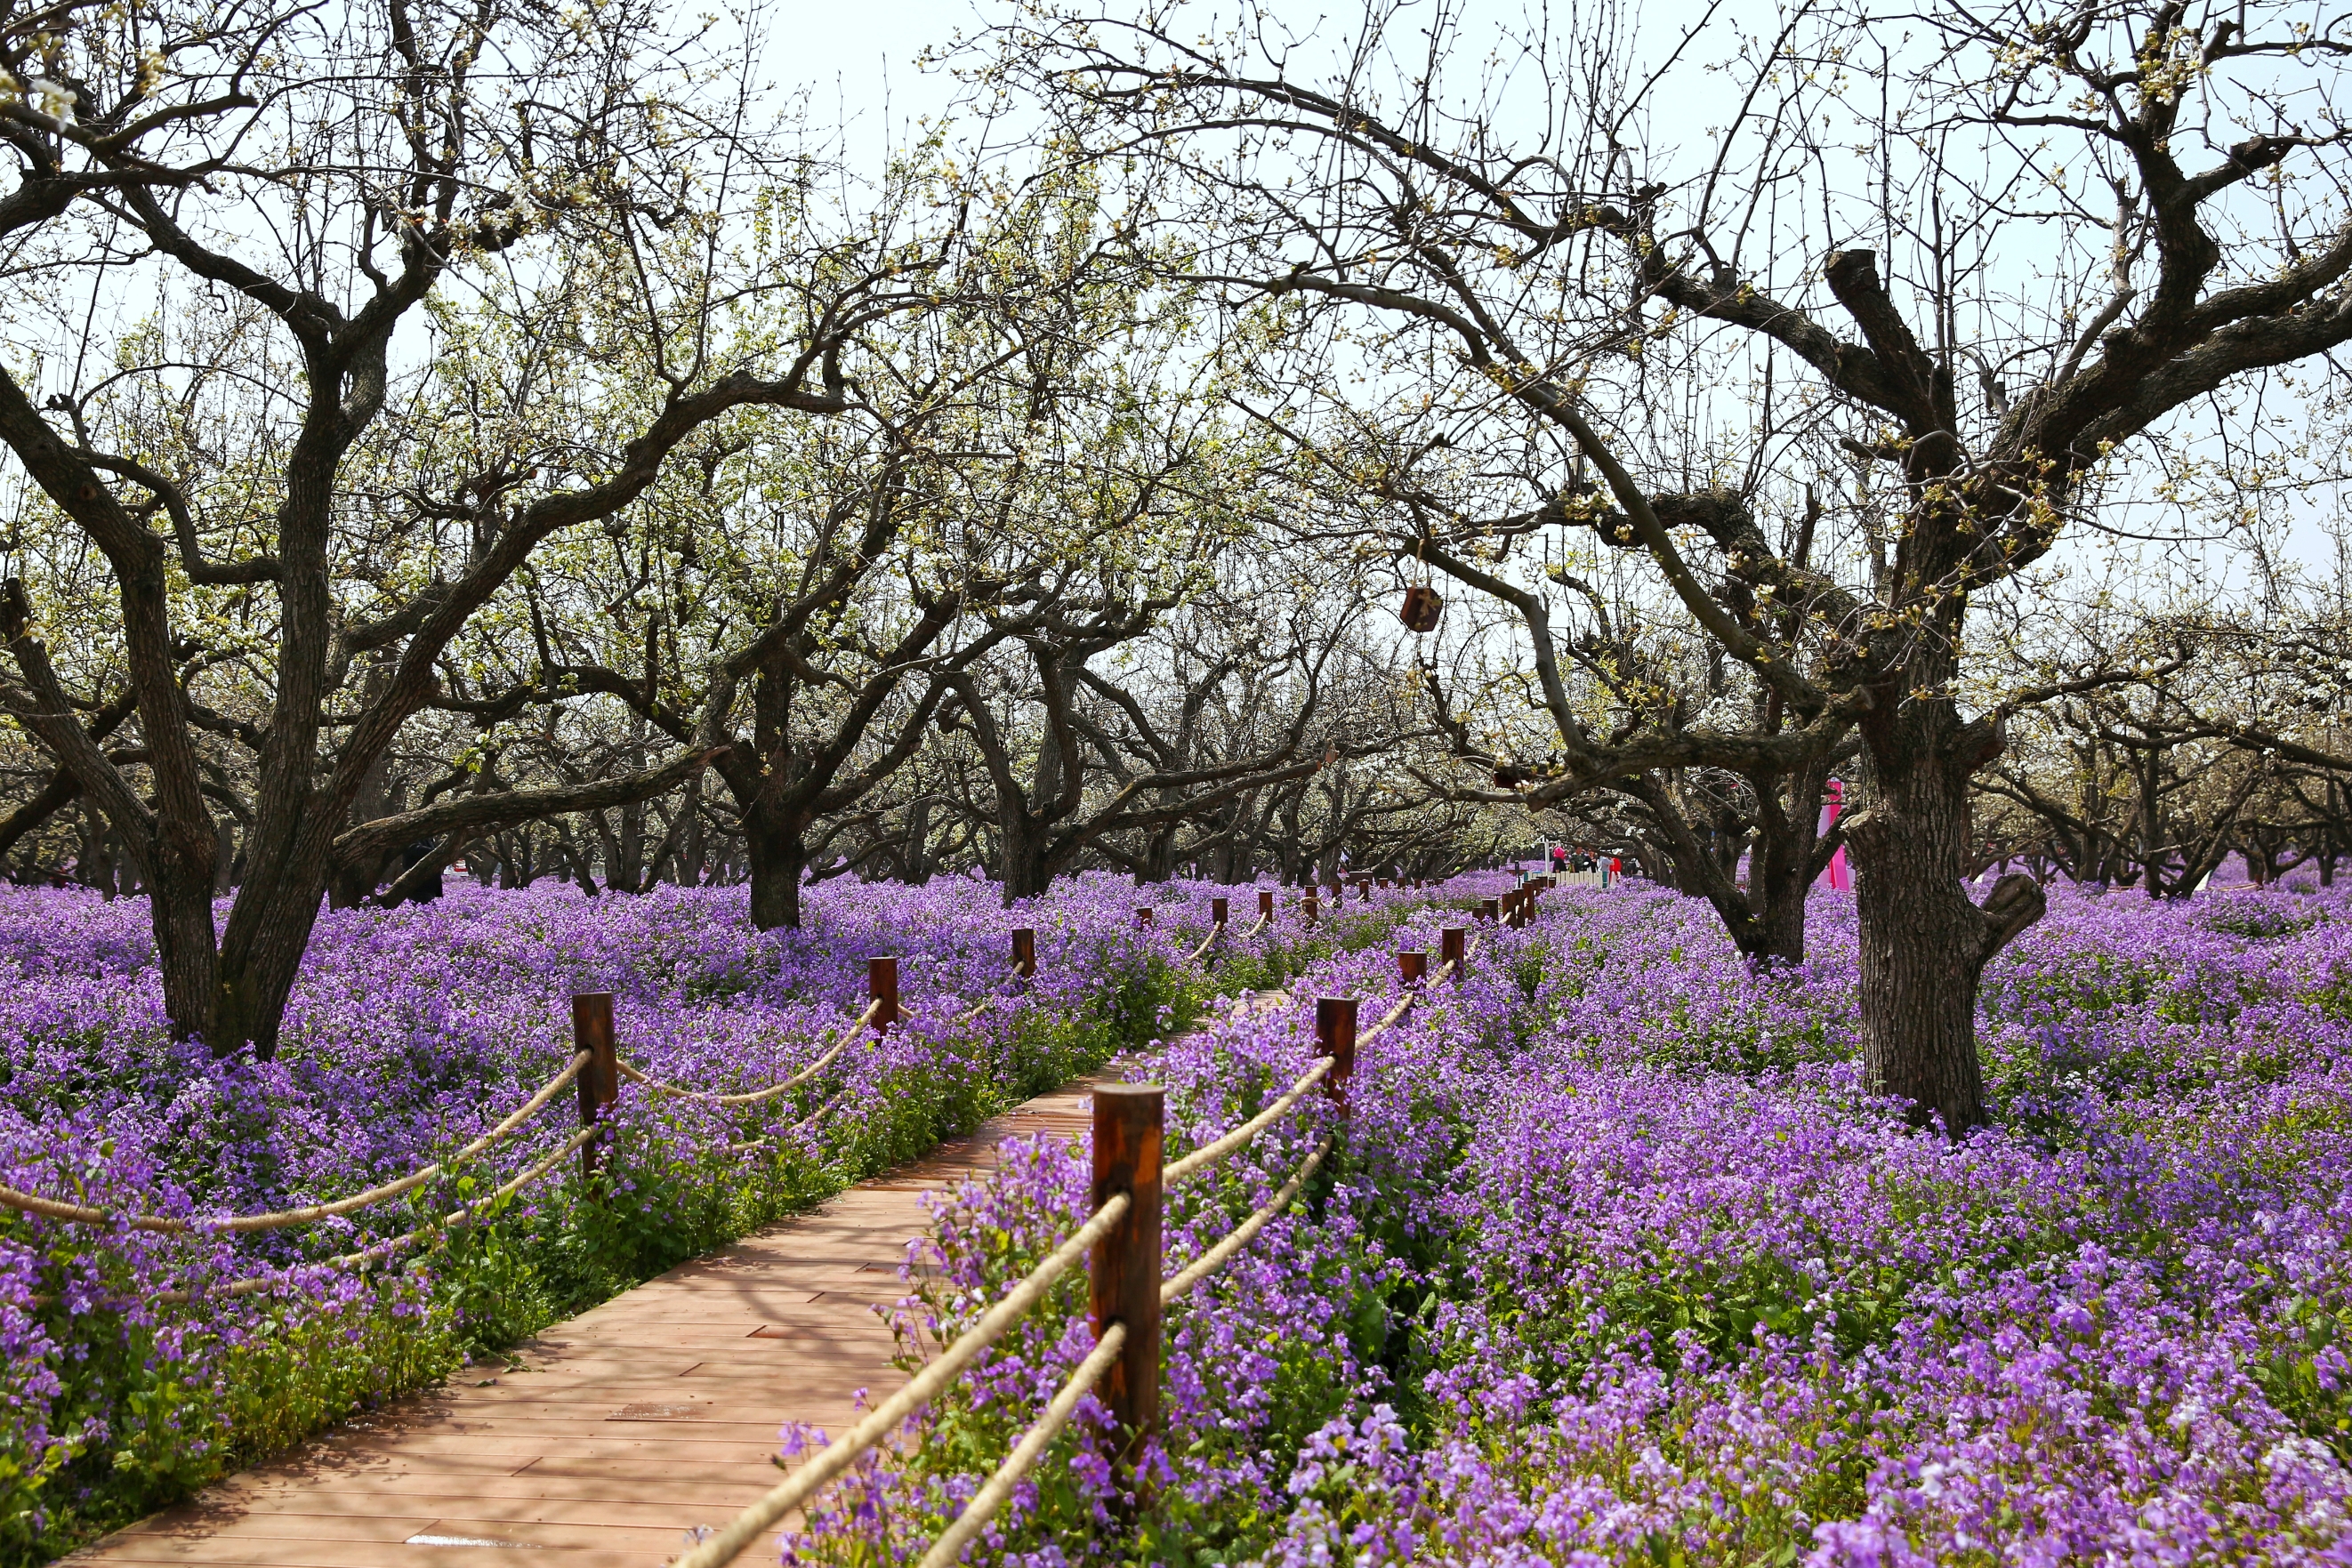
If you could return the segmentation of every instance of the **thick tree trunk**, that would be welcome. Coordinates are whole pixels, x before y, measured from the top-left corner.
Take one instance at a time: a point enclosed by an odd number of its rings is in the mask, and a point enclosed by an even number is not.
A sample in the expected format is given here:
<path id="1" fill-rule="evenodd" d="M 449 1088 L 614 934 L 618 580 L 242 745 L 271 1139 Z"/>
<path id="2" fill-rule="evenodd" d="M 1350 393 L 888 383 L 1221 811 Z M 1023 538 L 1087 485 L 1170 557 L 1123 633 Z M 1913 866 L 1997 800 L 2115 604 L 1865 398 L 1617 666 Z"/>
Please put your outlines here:
<path id="1" fill-rule="evenodd" d="M 1016 834 L 1005 832 L 1003 854 L 1003 904 L 1009 908 L 1023 900 L 1044 894 L 1051 877 L 1045 865 L 1045 855 L 1042 834 L 1025 831 Z"/>
<path id="2" fill-rule="evenodd" d="M 266 902 L 254 896 L 251 879 L 233 912 L 217 961 L 212 1003 L 202 1034 L 215 1059 L 249 1048 L 259 1061 L 274 1058 L 284 1011 L 323 902 L 324 869 L 315 866 L 308 876 L 281 877 Z M 204 916 L 209 925 L 209 901 Z"/>
<path id="3" fill-rule="evenodd" d="M 930 817 L 933 805 L 932 797 L 926 795 L 916 799 L 908 808 L 903 878 L 912 886 L 925 885 L 932 875 L 933 865 L 930 852 Z"/>
<path id="4" fill-rule="evenodd" d="M 802 883 L 808 858 L 801 824 L 783 819 L 786 815 L 771 806 L 755 805 L 742 815 L 750 872 L 751 916 L 757 929 L 798 928 L 802 923 Z"/>
<path id="5" fill-rule="evenodd" d="M 210 1023 L 218 988 L 215 927 L 214 922 L 214 867 L 186 868 L 159 863 L 150 880 L 149 901 L 166 1014 L 176 1032 L 184 1038 L 202 1037 L 211 1041 Z M 214 1055 L 226 1054 L 215 1046 Z"/>
<path id="6" fill-rule="evenodd" d="M 1785 810 L 1775 798 L 1751 833 L 1694 829 L 1664 786 L 1654 780 L 1635 780 L 1630 789 L 1648 809 L 1655 831 L 1642 837 L 1643 860 L 1667 886 L 1709 902 L 1742 956 L 1758 967 L 1801 964 L 1806 942 L 1806 902 L 1811 880 L 1824 775 L 1807 774 L 1787 787 L 1790 798 Z M 1748 851 L 1745 885 L 1735 879 L 1737 856 L 1727 864 L 1718 849 L 1726 841 Z M 1768 779 L 1749 781 L 1759 795 L 1775 784 Z"/>
<path id="7" fill-rule="evenodd" d="M 2021 873 L 2003 877 L 1981 910 L 1968 898 L 1963 883 L 1971 846 L 1970 779 L 1999 750 L 2000 737 L 1989 725 L 1961 725 L 1947 702 L 1914 697 L 1900 716 L 1864 729 L 1875 767 L 1878 797 L 1847 820 L 1847 841 L 1854 852 L 1864 1068 L 1871 1087 L 1909 1103 L 1916 1122 L 1937 1121 L 1956 1139 L 1987 1120 L 1974 1028 L 1979 981 L 1986 960 L 2044 912 L 2041 887 Z"/>
<path id="8" fill-rule="evenodd" d="M 1793 966 L 1803 963 L 1806 946 L 1806 898 L 1811 883 L 1802 867 L 1773 866 L 1761 877 L 1751 868 L 1750 904 L 1755 912 L 1742 950 L 1746 956 L 1759 967 Z"/>

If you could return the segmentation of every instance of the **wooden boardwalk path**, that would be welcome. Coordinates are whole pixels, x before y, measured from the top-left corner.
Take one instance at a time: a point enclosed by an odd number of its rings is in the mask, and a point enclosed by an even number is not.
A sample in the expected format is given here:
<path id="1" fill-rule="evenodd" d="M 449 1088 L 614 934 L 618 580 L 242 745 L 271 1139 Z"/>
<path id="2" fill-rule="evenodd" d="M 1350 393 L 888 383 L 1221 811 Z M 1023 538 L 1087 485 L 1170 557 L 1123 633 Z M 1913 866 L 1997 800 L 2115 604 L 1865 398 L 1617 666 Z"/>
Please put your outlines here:
<path id="1" fill-rule="evenodd" d="M 857 1187 L 551 1329 L 517 1349 L 518 1371 L 482 1366 L 315 1437 L 300 1453 L 237 1475 L 63 1560 L 73 1565 L 170 1563 L 246 1564 L 273 1568 L 655 1568 L 687 1547 L 692 1527 L 722 1523 L 781 1479 L 772 1461 L 783 1421 L 816 1421 L 836 1434 L 850 1425 L 858 1389 L 885 1393 L 899 1382 L 890 1332 L 870 1308 L 905 1293 L 897 1273 L 908 1241 L 925 1228 L 920 1196 L 993 1167 L 995 1145 L 1014 1134 L 1049 1131 L 1085 1135 L 1088 1081 L 1027 1103 L 921 1161 Z"/>

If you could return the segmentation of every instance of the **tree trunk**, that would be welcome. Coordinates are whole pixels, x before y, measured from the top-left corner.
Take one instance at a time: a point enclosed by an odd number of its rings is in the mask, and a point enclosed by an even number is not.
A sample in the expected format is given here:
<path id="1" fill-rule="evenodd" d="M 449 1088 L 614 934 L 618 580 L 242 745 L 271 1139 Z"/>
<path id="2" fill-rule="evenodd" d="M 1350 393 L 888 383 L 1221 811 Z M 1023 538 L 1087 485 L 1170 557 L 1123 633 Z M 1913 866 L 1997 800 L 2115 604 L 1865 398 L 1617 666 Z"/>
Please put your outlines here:
<path id="1" fill-rule="evenodd" d="M 1760 873 L 1751 860 L 1749 900 L 1753 913 L 1742 951 L 1758 967 L 1795 966 L 1804 962 L 1806 939 L 1806 898 L 1811 886 L 1804 863 L 1787 864 L 1781 856 L 1769 859 Z"/>
<path id="2" fill-rule="evenodd" d="M 1961 725 L 1948 700 L 1914 696 L 1897 713 L 1864 727 L 1876 778 L 1877 798 L 1848 819 L 1846 837 L 1854 852 L 1864 1069 L 1872 1088 L 1907 1102 L 1916 1124 L 1937 1119 L 1954 1139 L 1987 1121 L 1974 1029 L 1979 980 L 1987 959 L 2043 913 L 2044 896 L 2032 878 L 2014 873 L 2000 880 L 1981 910 L 1968 899 L 1963 883 L 1971 844 L 1970 779 L 2000 748 L 1999 732 L 1988 724 Z"/>
<path id="3" fill-rule="evenodd" d="M 615 862 L 609 869 L 606 883 L 608 887 L 635 894 L 644 891 L 646 887 L 644 809 L 640 803 L 619 808 Z"/>
<path id="4" fill-rule="evenodd" d="M 704 829 L 700 812 L 701 796 L 701 775 L 698 773 L 688 784 L 685 789 L 682 809 L 685 813 L 680 846 L 677 856 L 675 879 L 680 885 L 700 886 L 705 879 L 706 852 Z"/>
<path id="5" fill-rule="evenodd" d="M 267 1061 L 274 1057 L 283 1014 L 323 901 L 323 874 L 315 865 L 309 876 L 284 877 L 266 903 L 248 893 L 240 898 L 223 937 L 204 1039 L 216 1059 L 249 1047 L 257 1058 Z M 210 904 L 204 899 L 206 946 L 209 943 Z"/>
<path id="6" fill-rule="evenodd" d="M 330 907 L 337 909 L 355 908 L 374 894 L 392 858 L 388 855 L 338 868 L 329 876 L 328 894 Z M 353 826 L 387 815 L 392 808 L 389 756 L 381 752 L 371 760 L 362 775 L 358 791 L 347 814 L 346 826 Z M 372 704 L 379 698 L 386 680 L 384 665 L 379 661 L 370 663 L 362 691 L 362 704 Z"/>
<path id="7" fill-rule="evenodd" d="M 1051 876 L 1045 864 L 1047 834 L 1017 801 L 1000 810 L 998 821 L 1003 906 L 1010 908 L 1020 901 L 1044 893 Z"/>
<path id="8" fill-rule="evenodd" d="M 159 862 L 150 879 L 149 903 L 167 1016 L 183 1037 L 205 1033 L 209 1044 L 208 1020 L 218 987 L 214 907 L 214 867 L 197 869 L 173 865 L 168 857 L 158 856 Z"/>
<path id="9" fill-rule="evenodd" d="M 808 858 L 802 826 L 772 805 L 754 803 L 742 816 L 750 873 L 751 917 L 757 929 L 798 928 L 802 923 L 801 884 Z"/>

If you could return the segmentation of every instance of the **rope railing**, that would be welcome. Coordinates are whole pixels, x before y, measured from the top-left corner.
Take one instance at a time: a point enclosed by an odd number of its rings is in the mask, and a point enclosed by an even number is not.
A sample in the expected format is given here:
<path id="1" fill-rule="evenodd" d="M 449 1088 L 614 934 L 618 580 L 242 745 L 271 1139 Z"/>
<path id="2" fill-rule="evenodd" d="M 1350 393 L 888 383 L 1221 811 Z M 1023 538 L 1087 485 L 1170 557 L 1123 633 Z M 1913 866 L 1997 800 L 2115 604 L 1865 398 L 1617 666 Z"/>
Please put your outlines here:
<path id="1" fill-rule="evenodd" d="M 331 1202 L 259 1214 L 191 1220 L 154 1215 L 135 1215 L 59 1201 L 0 1186 L 0 1205 L 68 1223 L 110 1227 L 121 1222 L 130 1228 L 168 1234 L 267 1231 L 344 1215 L 414 1190 L 453 1166 L 477 1155 L 508 1136 L 580 1075 L 590 1061 L 589 1051 L 576 1053 L 567 1066 L 500 1124 L 453 1155 L 394 1181 Z"/>
<path id="2" fill-rule="evenodd" d="M 1419 998 L 1419 992 L 1408 990 L 1390 1011 L 1358 1036 L 1357 1044 L 1361 1045 L 1369 1042 L 1397 1023 Z"/>
<path id="3" fill-rule="evenodd" d="M 1115 1322 L 1069 1376 L 1011 1453 L 921 1559 L 918 1568 L 953 1568 L 962 1552 L 1032 1469 L 1066 1421 L 1080 1399 L 1096 1385 L 1125 1350 L 1127 1325 Z"/>
<path id="4" fill-rule="evenodd" d="M 1038 1462 L 1080 1402 L 1124 1361 L 1128 1371 L 1105 1392 L 1114 1432 L 1140 1433 L 1157 1419 L 1160 1314 L 1240 1253 L 1296 1199 L 1336 1147 L 1336 1136 L 1323 1137 L 1268 1199 L 1180 1272 L 1167 1277 L 1157 1248 L 1161 1195 L 1251 1144 L 1321 1084 L 1344 1119 L 1356 1045 L 1398 1024 L 1424 990 L 1425 954 L 1400 954 L 1406 994 L 1359 1040 L 1355 998 L 1319 998 L 1317 1009 L 1318 1061 L 1269 1105 L 1240 1125 L 1177 1161 L 1161 1162 L 1164 1091 L 1152 1085 L 1103 1084 L 1094 1096 L 1095 1212 L 1082 1227 L 898 1392 L 735 1519 L 674 1562 L 672 1568 L 727 1568 L 759 1535 L 806 1501 L 939 1393 L 980 1353 L 995 1343 L 1084 1250 L 1094 1249 L 1091 1270 L 1096 1343 L 1003 1459 L 920 1560 L 919 1568 L 950 1568 Z M 1435 976 L 1460 977 L 1467 947 L 1462 927 L 1444 932 L 1446 957 Z M 1235 1022 L 1250 1009 L 1245 998 L 1233 1016 Z"/>
<path id="5" fill-rule="evenodd" d="M 1026 977 L 1034 972 L 1034 953 L 1017 953 L 1007 967 L 1007 973 L 1015 977 Z M 995 1002 L 1001 998 L 998 995 L 991 994 L 982 998 L 978 1003 L 957 1016 L 956 1022 L 961 1025 L 974 1021 Z"/>
<path id="6" fill-rule="evenodd" d="M 1354 998 L 1322 998 L 1318 1004 L 1318 1060 L 1265 1110 L 1202 1147 L 1164 1166 L 1159 1157 L 1163 1092 L 1154 1086 L 1110 1085 L 1096 1094 L 1096 1207 L 1082 1225 L 908 1382 L 737 1517 L 677 1560 L 673 1568 L 725 1568 L 756 1539 L 877 1445 L 1011 1330 L 1081 1258 L 1093 1250 L 1097 1343 L 922 1561 L 923 1568 L 950 1568 L 1059 1434 L 1080 1400 L 1124 1359 L 1129 1370 L 1108 1392 L 1114 1427 L 1140 1432 L 1156 1418 L 1160 1308 L 1176 1303 L 1239 1253 L 1297 1197 L 1336 1145 L 1327 1135 L 1267 1201 L 1181 1272 L 1165 1278 L 1155 1243 L 1141 1274 L 1140 1239 L 1158 1236 L 1160 1194 L 1245 1147 L 1321 1083 L 1344 1118 L 1356 1045 L 1396 1025 L 1420 997 L 1423 955 L 1413 953 L 1400 1001 L 1359 1039 Z M 898 1020 L 897 959 L 869 959 L 870 1004 L 810 1065 L 766 1089 L 723 1095 L 666 1082 L 618 1061 L 608 993 L 573 997 L 575 1054 L 562 1070 L 497 1125 L 456 1153 L 396 1180 L 331 1202 L 258 1215 L 186 1220 L 71 1204 L 0 1186 L 0 1205 L 60 1220 L 166 1232 L 260 1231 L 335 1218 L 411 1191 L 506 1139 L 570 1084 L 579 1083 L 583 1126 L 492 1192 L 403 1234 L 351 1253 L 217 1286 L 162 1291 L 149 1299 L 168 1302 L 248 1295 L 278 1287 L 302 1270 L 359 1267 L 470 1222 L 578 1154 L 591 1180 L 622 1078 L 658 1095 L 723 1106 L 761 1103 L 814 1078 L 869 1026 L 880 1033 Z M 1447 957 L 1436 975 L 1460 977 L 1466 951 L 1461 928 L 1446 929 Z M 1034 931 L 1013 933 L 1013 973 L 1034 976 Z M 848 1091 L 845 1084 L 782 1136 L 803 1131 L 835 1106 Z M 1222 898 L 1212 930 L 1190 956 L 1196 962 L 1229 928 Z M 1261 894 L 1261 917 L 1244 936 L 1254 936 L 1272 923 L 1271 895 Z"/>
<path id="7" fill-rule="evenodd" d="M 1244 1218 L 1234 1229 L 1181 1272 L 1161 1283 L 1160 1298 L 1163 1309 L 1183 1299 L 1201 1281 L 1238 1254 L 1276 1214 L 1285 1209 L 1330 1152 L 1335 1142 L 1328 1136 L 1306 1158 L 1273 1198 Z"/>
<path id="8" fill-rule="evenodd" d="M 845 1083 L 797 1122 L 772 1135 L 726 1145 L 724 1152 L 732 1157 L 776 1149 L 782 1139 L 807 1131 L 838 1105 L 848 1092 L 850 1085 Z"/>
<path id="9" fill-rule="evenodd" d="M 1307 1092 L 1333 1072 L 1339 1060 L 1331 1055 L 1320 1058 L 1284 1094 L 1253 1118 L 1181 1158 L 1168 1164 L 1162 1170 L 1163 1183 L 1171 1188 L 1247 1145 L 1262 1132 L 1282 1118 Z"/>
<path id="10" fill-rule="evenodd" d="M 715 1533 L 677 1560 L 675 1568 L 721 1568 L 733 1562 L 753 1541 L 890 1433 L 913 1411 L 940 1393 L 978 1354 L 994 1344 L 1098 1239 L 1111 1230 L 1132 1207 L 1132 1197 L 1122 1192 L 1103 1202 L 1077 1231 L 1038 1265 L 929 1364 L 850 1429 Z"/>
<path id="11" fill-rule="evenodd" d="M 511 1197 L 551 1170 L 556 1165 L 586 1145 L 596 1134 L 594 1126 L 579 1129 L 520 1174 L 488 1195 L 402 1235 L 359 1250 L 313 1263 L 299 1264 L 272 1275 L 251 1278 L 201 1291 L 166 1291 L 151 1299 L 176 1304 L 202 1298 L 237 1297 L 257 1293 L 282 1283 L 290 1273 L 308 1269 L 348 1269 L 377 1261 L 432 1235 L 467 1224 L 477 1213 Z"/>
<path id="12" fill-rule="evenodd" d="M 694 1090 L 653 1078 L 624 1061 L 614 1063 L 620 1075 L 645 1087 L 651 1093 L 708 1104 L 736 1105 L 757 1103 L 776 1098 L 814 1077 L 841 1054 L 874 1021 L 886 1005 L 878 998 L 867 1007 L 820 1056 L 795 1074 L 764 1089 L 737 1093 L 723 1093 Z"/>

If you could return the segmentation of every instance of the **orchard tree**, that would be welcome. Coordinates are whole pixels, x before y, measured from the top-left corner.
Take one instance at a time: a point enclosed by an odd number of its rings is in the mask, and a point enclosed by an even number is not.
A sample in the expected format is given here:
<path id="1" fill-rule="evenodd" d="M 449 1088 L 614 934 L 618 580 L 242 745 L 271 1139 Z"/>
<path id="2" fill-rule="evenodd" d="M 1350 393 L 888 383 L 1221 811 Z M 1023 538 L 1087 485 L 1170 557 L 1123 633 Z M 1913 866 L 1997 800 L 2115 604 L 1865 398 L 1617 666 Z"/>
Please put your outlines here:
<path id="1" fill-rule="evenodd" d="M 1972 603 L 2008 591 L 2066 535 L 2127 509 L 2154 527 L 2168 497 L 2143 478 L 2150 459 L 2189 450 L 2264 379 L 2330 373 L 2326 355 L 2352 337 L 2352 225 L 2338 202 L 2350 159 L 2333 100 L 2341 25 L 2284 5 L 2010 2 L 1982 10 L 1933 5 L 1893 21 L 1861 7 L 1810 6 L 1734 50 L 1671 40 L 1644 66 L 1615 16 L 1583 15 L 1574 37 L 1514 39 L 1517 68 L 1457 87 L 1449 69 L 1454 35 L 1398 6 L 1374 8 L 1326 70 L 1269 16 L 1217 37 L 1173 8 L 1108 19 L 1042 14 L 1009 33 L 992 68 L 1052 106 L 1057 139 L 1134 168 L 1161 221 L 1195 237 L 1184 273 L 1219 285 L 1268 341 L 1345 340 L 1398 445 L 1454 452 L 1473 493 L 1491 448 L 1558 444 L 1532 495 L 1639 556 L 1691 621 L 1814 736 L 1851 726 L 1864 747 L 1865 798 L 1843 827 L 1856 863 L 1864 1054 L 1869 1081 L 1958 1135 L 1986 1116 L 1973 1026 L 1981 968 L 2044 907 L 2032 878 L 2005 876 L 1980 906 L 1968 895 L 1973 786 L 2030 691 L 1978 712 L 1963 705 Z M 1825 433 L 1843 444 L 1886 527 L 1837 555 L 1799 559 L 1758 526 L 1794 487 L 1783 459 Z M 1730 501 L 1696 515 L 1677 499 L 1722 490 Z M 1333 377 L 1310 389 L 1328 402 L 1351 383 Z"/>
<path id="2" fill-rule="evenodd" d="M 374 0 L 331 8 L 73 1 L 0 17 L 0 128 L 17 158 L 16 183 L 0 198 L 11 329 L 0 381 L 0 439 L 23 482 L 16 535 L 78 539 L 104 568 L 110 609 L 28 575 L 0 614 L 12 667 L 0 699 L 111 825 L 150 893 L 167 1013 L 216 1052 L 268 1051 L 330 878 L 406 842 L 640 798 L 678 783 L 708 760 L 696 749 L 622 778 L 505 790 L 467 789 L 369 821 L 352 818 L 404 726 L 445 697 L 458 640 L 549 539 L 619 515 L 698 432 L 740 410 L 832 418 L 853 407 L 849 365 L 869 327 L 928 304 L 954 209 L 937 235 L 915 233 L 881 192 L 871 212 L 828 214 L 816 199 L 826 172 L 762 128 L 757 104 L 706 84 L 744 80 L 646 0 L 557 11 Z M 242 882 L 216 941 L 212 905 L 221 851 L 206 751 L 217 743 L 244 755 Z M 134 703 L 138 763 L 127 767 L 80 716 L 122 690 Z"/>

